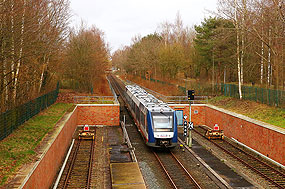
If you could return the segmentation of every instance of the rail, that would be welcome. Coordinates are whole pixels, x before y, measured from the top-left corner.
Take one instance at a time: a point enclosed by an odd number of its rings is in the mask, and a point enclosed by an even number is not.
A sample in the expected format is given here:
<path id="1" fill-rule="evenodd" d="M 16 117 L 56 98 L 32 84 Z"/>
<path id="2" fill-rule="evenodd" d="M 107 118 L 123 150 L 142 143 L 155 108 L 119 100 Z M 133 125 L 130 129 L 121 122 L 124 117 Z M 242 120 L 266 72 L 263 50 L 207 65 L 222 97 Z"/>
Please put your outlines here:
<path id="1" fill-rule="evenodd" d="M 134 162 L 138 162 L 137 161 L 134 151 L 134 148 L 132 146 L 130 139 L 129 140 L 128 134 L 125 127 L 125 123 L 122 121 L 121 120 L 121 124 L 123 132 L 124 140 L 126 140 L 127 145 L 130 150 L 131 157 Z"/>
<path id="2" fill-rule="evenodd" d="M 172 152 L 168 153 L 166 158 L 169 162 L 169 160 L 173 159 L 176 165 L 179 165 L 177 166 L 171 166 L 171 163 L 164 163 L 162 159 L 157 153 L 153 151 L 153 152 L 159 163 L 163 169 L 169 179 L 171 183 L 174 188 L 179 188 L 181 187 L 181 184 L 187 188 L 191 187 L 187 185 L 186 185 L 187 180 L 183 179 L 183 177 L 177 177 L 177 174 L 179 174 L 179 172 L 178 170 L 169 170 L 169 168 L 170 167 L 173 168 L 177 168 L 179 167 L 181 171 L 180 173 L 186 175 L 185 179 L 187 177 L 189 182 L 191 182 L 193 187 L 200 189 L 201 189 L 201 187 L 191 174 L 188 171 L 178 159 Z M 180 183 L 180 187 L 179 186 Z"/>
<path id="3" fill-rule="evenodd" d="M 63 188 L 67 188 L 68 183 L 70 175 L 71 175 L 71 172 L 73 168 L 75 163 L 76 155 L 78 152 L 80 144 L 80 141 L 77 141 L 77 143 L 75 147 L 75 151 L 73 156 L 72 157 L 70 165 L 67 172 L 67 176 L 65 178 Z"/>
<path id="4" fill-rule="evenodd" d="M 70 161 L 67 160 L 67 164 L 68 166 L 66 170 L 61 176 L 60 180 L 58 183 L 57 188 L 72 188 L 76 187 L 85 188 L 90 188 L 93 165 L 94 152 L 95 146 L 95 140 L 77 140 L 75 145 L 74 146 L 74 150 L 71 157 Z"/>
<path id="5" fill-rule="evenodd" d="M 214 181 L 216 181 L 216 184 L 221 188 L 228 188 L 226 189 L 232 188 L 228 182 L 227 182 L 216 172 L 200 157 L 191 149 L 186 144 L 181 138 L 178 138 L 178 141 L 183 145 L 186 150 L 194 156 L 198 163 L 204 167 L 204 168 L 209 171 L 205 173 Z"/>
<path id="6" fill-rule="evenodd" d="M 258 174 L 262 177 L 267 180 L 274 185 L 279 188 L 285 188 L 284 185 L 284 183 L 280 184 L 277 182 L 279 181 L 277 177 L 276 179 L 276 175 L 278 175 L 282 178 L 285 178 L 285 174 L 279 171 L 274 168 L 263 162 L 257 158 L 249 154 L 243 150 L 224 140 L 223 143 L 225 143 L 233 148 L 237 150 L 241 153 L 234 153 L 224 147 L 219 143 L 216 142 L 212 140 L 209 140 L 210 142 L 222 150 L 226 153 L 240 162 Z M 256 161 L 254 162 L 260 164 L 265 167 L 261 168 L 259 168 L 255 165 L 252 165 L 252 163 L 250 163 L 243 158 L 238 156 L 238 154 L 240 155 L 242 153 L 243 154 L 250 158 L 251 160 Z M 205 137 L 203 134 L 195 129 L 193 130 L 198 134 L 203 137 Z M 198 127 L 204 130 L 206 129 L 202 127 L 201 127 Z M 271 170 L 267 172 L 266 170 Z"/>
<path id="7" fill-rule="evenodd" d="M 92 140 L 91 149 L 91 151 L 89 159 L 88 173 L 87 178 L 87 185 L 86 183 L 87 188 L 90 188 L 91 182 L 92 173 L 93 163 L 94 154 L 95 146 L 95 140 Z"/>
<path id="8" fill-rule="evenodd" d="M 121 123 L 121 127 L 123 131 L 124 139 L 124 141 L 125 139 L 127 144 L 130 151 L 131 157 L 134 162 L 138 162 L 137 161 L 134 151 L 134 148 L 133 148 L 130 140 L 127 133 L 125 126 L 125 119 L 124 117 L 124 121 L 119 122 Z M 114 78 L 110 76 L 110 79 L 112 80 L 109 81 L 109 78 L 108 80 L 110 83 L 110 86 L 112 82 L 114 84 L 114 88 L 113 90 L 115 95 L 117 96 L 115 91 L 118 91 L 116 92 L 121 93 L 121 89 L 122 90 L 118 83 L 116 83 Z M 123 99 L 122 97 L 123 101 L 125 101 L 124 97 Z"/>

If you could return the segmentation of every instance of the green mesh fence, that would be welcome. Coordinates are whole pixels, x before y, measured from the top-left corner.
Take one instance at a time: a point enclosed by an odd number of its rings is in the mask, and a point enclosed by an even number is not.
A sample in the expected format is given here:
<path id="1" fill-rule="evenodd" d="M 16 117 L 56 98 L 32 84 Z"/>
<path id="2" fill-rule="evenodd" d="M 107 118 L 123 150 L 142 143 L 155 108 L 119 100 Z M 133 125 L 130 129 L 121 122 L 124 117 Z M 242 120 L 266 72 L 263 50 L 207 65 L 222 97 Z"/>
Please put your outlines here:
<path id="1" fill-rule="evenodd" d="M 247 86 L 242 86 L 242 93 L 243 99 L 250 100 L 258 102 L 272 106 L 285 107 L 285 91 L 279 90 L 268 89 L 255 87 Z M 232 97 L 239 98 L 239 95 L 238 86 L 234 84 L 221 84 L 221 91 L 224 96 L 228 96 Z"/>
<path id="2" fill-rule="evenodd" d="M 243 99 L 254 101 L 272 106 L 285 107 L 285 91 L 261 88 L 249 86 L 242 86 L 242 93 Z M 234 84 L 215 84 L 214 86 L 210 84 L 200 83 L 192 83 L 190 84 L 192 85 L 187 87 L 195 90 L 195 94 L 206 95 L 206 96 L 211 95 L 215 95 L 220 94 L 220 92 L 225 96 L 236 97 L 234 98 L 239 98 L 239 95 L 238 86 Z M 174 85 L 174 84 L 163 81 L 150 78 L 150 81 L 169 85 Z M 178 86 L 178 88 L 181 92 L 186 91 L 186 87 Z M 142 79 L 147 79 L 143 76 L 141 76 Z"/>
<path id="3" fill-rule="evenodd" d="M 13 109 L 7 111 L 1 114 L 0 115 L 0 140 L 2 140 L 10 134 L 12 133 L 14 129 L 21 125 L 35 115 L 36 115 L 41 111 L 53 104 L 56 100 L 58 95 L 59 89 L 59 84 L 58 82 L 57 86 L 56 90 L 55 90 L 37 98 L 19 106 Z"/>

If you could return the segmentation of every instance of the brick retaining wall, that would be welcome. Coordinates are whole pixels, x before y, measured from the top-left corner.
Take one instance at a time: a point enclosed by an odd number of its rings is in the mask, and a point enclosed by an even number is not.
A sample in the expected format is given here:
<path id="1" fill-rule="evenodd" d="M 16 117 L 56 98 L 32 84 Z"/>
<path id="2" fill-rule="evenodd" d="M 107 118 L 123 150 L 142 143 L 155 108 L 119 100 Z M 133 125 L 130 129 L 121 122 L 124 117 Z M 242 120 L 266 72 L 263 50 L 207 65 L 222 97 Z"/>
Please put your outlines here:
<path id="1" fill-rule="evenodd" d="M 72 137 L 77 125 L 85 124 L 94 125 L 103 125 L 110 126 L 119 125 L 119 120 L 120 110 L 118 104 L 101 104 L 99 105 L 78 105 L 72 113 L 65 114 L 63 118 L 57 123 L 57 129 L 54 133 L 44 150 L 39 156 L 38 159 L 39 159 L 34 165 L 30 172 L 26 175 L 19 175 L 19 178 L 27 178 L 23 181 L 18 180 L 22 183 L 23 188 L 48 188 L 52 185 L 57 174 L 59 168 L 65 157 L 67 151 L 72 140 Z"/>
<path id="2" fill-rule="evenodd" d="M 223 129 L 226 136 L 230 138 L 232 137 L 251 148 L 276 161 L 284 165 L 285 165 L 285 129 L 261 122 L 242 115 L 238 114 L 210 105 L 202 105 L 196 104 L 191 106 L 192 122 L 194 122 L 194 125 L 205 125 L 213 128 L 215 124 L 219 125 L 220 129 Z M 183 110 L 183 114 L 185 114 L 188 116 L 187 121 L 189 121 L 189 105 L 185 104 L 178 104 L 174 105 L 168 105 L 176 110 Z"/>
<path id="3" fill-rule="evenodd" d="M 242 115 L 238 114 L 219 108 L 212 106 L 206 106 L 205 115 L 206 116 L 205 125 L 206 125 L 212 128 L 216 124 L 220 125 L 220 129 L 223 129 L 226 136 L 230 138 L 232 137 L 244 144 L 270 158 L 284 165 L 285 165 L 285 129 L 280 128 L 263 122 L 252 119 Z"/>
<path id="4" fill-rule="evenodd" d="M 55 177 L 61 164 L 65 157 L 65 154 L 71 142 L 73 134 L 76 128 L 77 124 L 77 110 L 75 109 L 72 113 L 66 114 L 57 125 L 59 124 L 59 131 L 55 132 L 54 141 L 52 141 L 50 146 L 46 148 L 46 151 L 39 157 L 40 161 L 36 162 L 37 166 L 35 166 L 28 179 L 24 184 L 24 188 L 30 188 L 28 189 L 36 188 L 34 189 L 41 188 L 49 188 L 53 183 Z"/>
<path id="5" fill-rule="evenodd" d="M 49 188 L 52 184 L 68 148 L 77 125 L 82 125 L 86 124 L 93 125 L 119 125 L 119 118 L 120 112 L 119 105 L 115 104 L 111 105 L 78 105 L 72 113 L 66 114 L 58 124 L 60 125 L 54 134 L 54 140 L 49 143 L 45 151 L 38 157 L 39 161 L 37 161 L 34 167 L 28 176 L 30 178 L 22 182 L 23 188 Z M 227 137 L 232 137 L 276 161 L 284 165 L 285 165 L 285 129 L 280 128 L 258 121 L 254 120 L 242 115 L 233 113 L 220 108 L 208 105 L 192 105 L 192 120 L 195 125 L 206 125 L 213 128 L 214 124 L 218 124 Z M 183 110 L 183 114 L 189 115 L 189 105 L 169 105 L 176 110 Z M 25 175 L 19 175 L 19 178 L 23 178 Z"/>

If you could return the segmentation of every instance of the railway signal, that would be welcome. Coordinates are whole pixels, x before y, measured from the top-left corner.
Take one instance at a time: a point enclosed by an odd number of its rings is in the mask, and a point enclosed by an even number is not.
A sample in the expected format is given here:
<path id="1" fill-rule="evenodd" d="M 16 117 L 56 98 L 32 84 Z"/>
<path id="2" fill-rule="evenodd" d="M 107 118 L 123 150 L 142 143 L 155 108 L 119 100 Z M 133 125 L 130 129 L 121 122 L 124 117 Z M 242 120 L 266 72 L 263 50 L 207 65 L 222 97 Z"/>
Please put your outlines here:
<path id="1" fill-rule="evenodd" d="M 185 136 L 187 136 L 187 130 L 188 130 L 187 126 L 188 124 L 186 120 L 185 120 L 183 124 L 184 128 L 184 131 L 183 136 L 187 137 Z"/>
<path id="2" fill-rule="evenodd" d="M 188 127 L 189 130 L 191 130 L 195 127 L 194 126 L 193 122 L 189 122 Z"/>
<path id="3" fill-rule="evenodd" d="M 192 137 L 191 133 L 192 135 L 191 130 L 192 130 L 194 125 L 193 126 L 193 122 L 191 122 L 191 100 L 194 100 L 194 96 L 195 92 L 194 90 L 188 90 L 188 94 L 189 106 L 189 130 L 188 135 L 186 140 L 186 144 L 190 147 L 192 147 Z M 190 129 L 190 124 L 191 126 L 192 129 Z"/>
<path id="4" fill-rule="evenodd" d="M 195 90 L 188 90 L 188 100 L 194 100 L 194 98 Z"/>

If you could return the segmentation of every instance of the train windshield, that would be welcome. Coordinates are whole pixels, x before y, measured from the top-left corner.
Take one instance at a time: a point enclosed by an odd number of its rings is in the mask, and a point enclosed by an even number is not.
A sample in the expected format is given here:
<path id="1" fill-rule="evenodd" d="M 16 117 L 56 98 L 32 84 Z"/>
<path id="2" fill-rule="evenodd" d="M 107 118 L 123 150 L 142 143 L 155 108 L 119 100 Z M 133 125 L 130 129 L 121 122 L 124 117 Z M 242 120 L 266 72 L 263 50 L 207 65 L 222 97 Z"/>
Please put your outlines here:
<path id="1" fill-rule="evenodd" d="M 157 131 L 171 131 L 171 130 L 173 126 L 173 112 L 156 112 L 152 114 L 153 120 L 154 130 Z"/>

